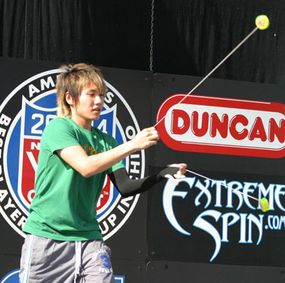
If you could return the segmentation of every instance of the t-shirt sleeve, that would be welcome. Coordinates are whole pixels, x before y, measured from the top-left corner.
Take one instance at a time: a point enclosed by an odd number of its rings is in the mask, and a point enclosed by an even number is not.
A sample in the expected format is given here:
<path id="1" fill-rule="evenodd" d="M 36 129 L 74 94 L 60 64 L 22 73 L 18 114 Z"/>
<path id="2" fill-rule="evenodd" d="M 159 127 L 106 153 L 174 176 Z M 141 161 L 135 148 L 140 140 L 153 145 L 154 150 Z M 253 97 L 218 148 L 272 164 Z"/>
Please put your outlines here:
<path id="1" fill-rule="evenodd" d="M 57 118 L 52 121 L 48 125 L 45 130 L 42 138 L 42 142 L 46 143 L 52 153 L 56 151 L 70 146 L 79 145 L 79 142 L 77 138 L 76 139 L 76 134 L 74 130 L 66 120 L 62 118 Z"/>

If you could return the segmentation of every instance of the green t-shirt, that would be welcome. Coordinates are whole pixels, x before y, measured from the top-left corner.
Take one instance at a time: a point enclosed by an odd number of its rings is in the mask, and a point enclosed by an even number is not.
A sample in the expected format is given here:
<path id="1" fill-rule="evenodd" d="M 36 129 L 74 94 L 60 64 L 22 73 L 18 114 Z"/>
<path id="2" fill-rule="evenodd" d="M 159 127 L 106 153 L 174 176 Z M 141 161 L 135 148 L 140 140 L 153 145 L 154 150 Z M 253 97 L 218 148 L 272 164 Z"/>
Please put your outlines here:
<path id="1" fill-rule="evenodd" d="M 96 204 L 100 195 L 104 182 L 106 174 L 120 168 L 124 167 L 123 161 L 118 163 L 106 171 L 88 178 L 83 177 L 76 171 L 61 159 L 56 153 L 57 150 L 71 146 L 77 145 L 81 145 L 89 156 L 90 155 L 109 150 L 117 145 L 116 141 L 110 136 L 102 132 L 95 128 L 89 131 L 79 126 L 72 120 L 68 118 L 56 118 L 49 123 L 42 136 L 38 161 L 35 190 L 35 196 L 31 204 L 29 216 L 23 228 L 25 232 L 56 240 L 68 241 L 102 239 L 102 237 L 96 217 Z"/>

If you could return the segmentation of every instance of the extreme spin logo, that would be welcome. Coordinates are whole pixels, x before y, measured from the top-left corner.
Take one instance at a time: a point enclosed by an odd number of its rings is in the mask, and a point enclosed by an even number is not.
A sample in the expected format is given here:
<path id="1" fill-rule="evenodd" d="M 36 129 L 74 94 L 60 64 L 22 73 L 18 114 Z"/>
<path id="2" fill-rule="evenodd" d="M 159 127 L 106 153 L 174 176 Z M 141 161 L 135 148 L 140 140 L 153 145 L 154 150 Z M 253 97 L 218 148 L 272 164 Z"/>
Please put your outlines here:
<path id="1" fill-rule="evenodd" d="M 34 196 L 34 182 L 41 137 L 45 127 L 56 115 L 57 110 L 55 85 L 57 77 L 62 70 L 54 69 L 36 75 L 28 79 L 15 88 L 5 99 L 0 106 L 0 157 L 0 213 L 12 228 L 24 238 L 25 234 L 21 231 L 26 220 L 31 201 Z M 94 125 L 101 130 L 111 135 L 120 143 L 126 142 L 134 137 L 139 130 L 139 126 L 131 109 L 121 94 L 110 84 L 106 82 L 108 88 L 103 109 L 100 118 Z M 114 235 L 125 223 L 133 211 L 139 199 L 139 195 L 129 197 L 122 199 L 120 194 L 107 177 L 97 207 L 98 221 L 104 240 Z M 145 161 L 145 156 L 143 151 L 132 154 L 124 160 L 128 172 L 131 178 L 140 178 L 144 177 Z M 125 118 L 121 118 L 123 112 Z"/>

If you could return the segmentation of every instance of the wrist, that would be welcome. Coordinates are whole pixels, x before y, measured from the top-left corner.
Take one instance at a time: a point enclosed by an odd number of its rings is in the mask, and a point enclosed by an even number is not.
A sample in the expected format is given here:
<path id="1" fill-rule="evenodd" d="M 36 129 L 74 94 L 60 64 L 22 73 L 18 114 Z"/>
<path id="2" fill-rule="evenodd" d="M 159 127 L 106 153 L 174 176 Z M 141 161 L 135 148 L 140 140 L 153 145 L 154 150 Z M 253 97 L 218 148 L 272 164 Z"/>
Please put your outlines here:
<path id="1" fill-rule="evenodd" d="M 126 143 L 127 147 L 130 151 L 130 154 L 136 152 L 140 150 L 139 146 L 137 144 L 134 140 L 131 140 Z"/>

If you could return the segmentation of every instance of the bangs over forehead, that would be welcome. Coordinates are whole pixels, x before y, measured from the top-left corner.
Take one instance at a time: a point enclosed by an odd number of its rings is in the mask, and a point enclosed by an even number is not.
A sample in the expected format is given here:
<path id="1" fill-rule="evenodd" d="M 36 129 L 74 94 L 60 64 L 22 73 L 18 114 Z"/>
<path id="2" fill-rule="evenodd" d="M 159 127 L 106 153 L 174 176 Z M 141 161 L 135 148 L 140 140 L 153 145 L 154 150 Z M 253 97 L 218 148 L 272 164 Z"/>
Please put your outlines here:
<path id="1" fill-rule="evenodd" d="M 78 86 L 81 92 L 83 88 L 89 87 L 90 83 L 92 83 L 93 82 L 95 86 L 96 86 L 99 93 L 101 93 L 105 94 L 106 90 L 105 82 L 103 81 L 102 77 L 98 76 L 98 74 L 96 73 L 89 73 L 91 74 L 87 74 L 87 76 L 83 76 L 79 77 L 78 82 Z"/>
<path id="2" fill-rule="evenodd" d="M 106 86 L 102 75 L 99 69 L 92 65 L 81 64 L 77 64 L 73 66 L 67 66 L 64 68 L 65 72 L 64 72 L 59 76 L 62 76 L 63 81 L 65 81 L 66 91 L 72 92 L 73 96 L 78 96 L 82 89 L 89 86 L 92 81 L 98 89 L 99 92 L 105 94 L 106 90 Z"/>

